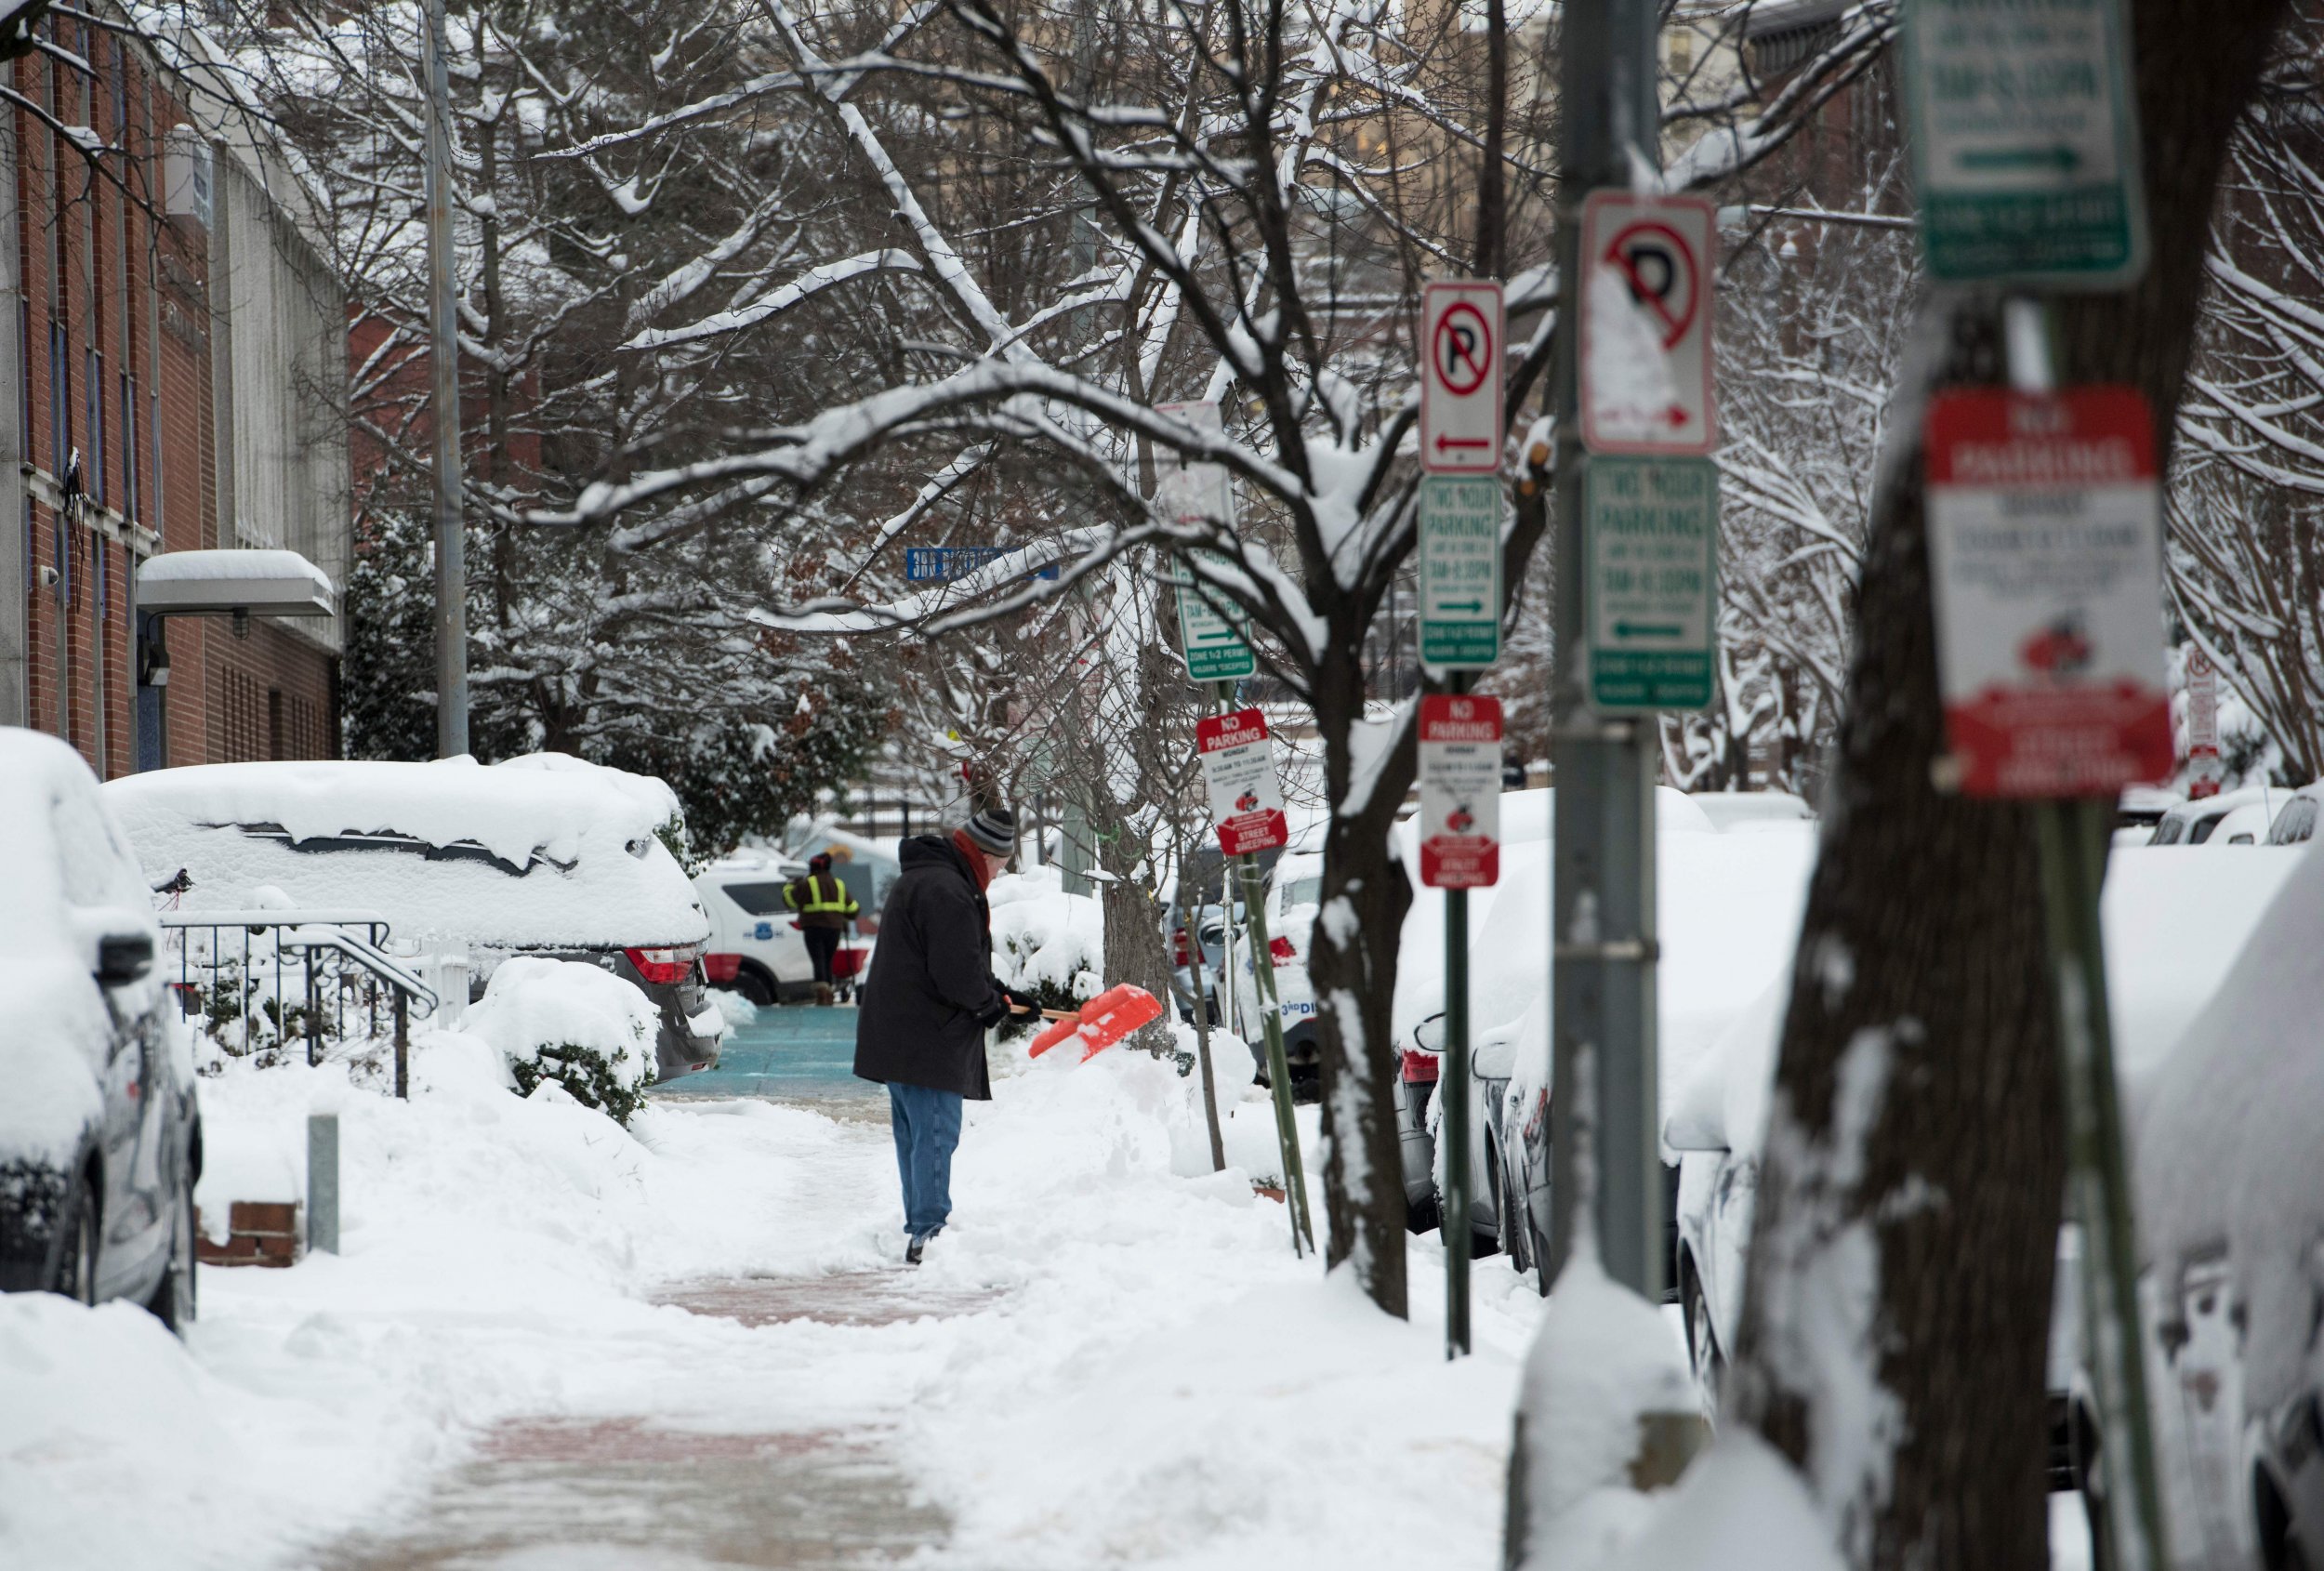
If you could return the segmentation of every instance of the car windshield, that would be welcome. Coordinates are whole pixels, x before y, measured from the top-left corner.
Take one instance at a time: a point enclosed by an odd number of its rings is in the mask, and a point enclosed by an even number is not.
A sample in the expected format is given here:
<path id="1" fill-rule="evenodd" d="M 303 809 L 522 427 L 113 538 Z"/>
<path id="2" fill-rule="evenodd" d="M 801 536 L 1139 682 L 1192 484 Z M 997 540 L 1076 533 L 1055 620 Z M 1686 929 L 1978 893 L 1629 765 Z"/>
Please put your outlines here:
<path id="1" fill-rule="evenodd" d="M 2201 844 L 2207 841 L 2225 815 L 2222 813 L 2200 820 L 2193 825 L 2187 837 L 2187 844 Z"/>
<path id="2" fill-rule="evenodd" d="M 2176 844 L 2181 838 L 2185 827 L 2185 820 L 2174 814 L 2166 814 L 2159 822 L 2149 843 L 2155 846 L 2166 846 Z"/>
<path id="3" fill-rule="evenodd" d="M 1296 878 L 1284 886 L 1283 907 L 1287 910 L 1299 905 L 1316 904 L 1320 898 L 1321 878 L 1319 875 Z"/>

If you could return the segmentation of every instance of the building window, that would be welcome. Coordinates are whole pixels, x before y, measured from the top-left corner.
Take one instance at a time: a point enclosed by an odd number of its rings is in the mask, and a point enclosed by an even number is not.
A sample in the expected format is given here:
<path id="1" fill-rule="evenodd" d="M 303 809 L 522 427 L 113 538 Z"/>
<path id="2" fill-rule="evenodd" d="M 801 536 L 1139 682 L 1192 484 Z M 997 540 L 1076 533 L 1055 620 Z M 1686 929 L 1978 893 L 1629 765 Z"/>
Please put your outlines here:
<path id="1" fill-rule="evenodd" d="M 89 450 L 85 461 L 85 488 L 92 503 L 101 508 L 107 502 L 104 404 L 103 354 L 92 349 L 87 355 L 86 392 L 86 429 Z"/>
<path id="2" fill-rule="evenodd" d="M 134 523 L 139 517 L 139 494 L 138 388 L 135 376 L 125 374 L 122 376 L 123 445 L 125 474 L 124 514 Z"/>
<path id="3" fill-rule="evenodd" d="M 70 446 L 70 401 L 68 347 L 64 326 L 60 321 L 52 320 L 50 335 L 50 362 L 52 443 L 52 473 L 60 482 L 67 469 Z"/>

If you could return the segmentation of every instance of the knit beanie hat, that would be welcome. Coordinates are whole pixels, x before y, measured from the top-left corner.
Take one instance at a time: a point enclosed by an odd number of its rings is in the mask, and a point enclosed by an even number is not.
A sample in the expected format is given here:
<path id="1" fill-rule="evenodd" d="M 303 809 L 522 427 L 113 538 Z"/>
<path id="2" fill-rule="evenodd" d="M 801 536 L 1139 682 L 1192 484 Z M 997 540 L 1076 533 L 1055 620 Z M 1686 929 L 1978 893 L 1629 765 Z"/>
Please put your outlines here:
<path id="1" fill-rule="evenodd" d="M 982 850 L 994 857 L 1004 858 L 1013 855 L 1017 849 L 1015 817 L 1007 806 L 991 806 L 979 811 L 971 817 L 964 827 L 966 835 Z"/>

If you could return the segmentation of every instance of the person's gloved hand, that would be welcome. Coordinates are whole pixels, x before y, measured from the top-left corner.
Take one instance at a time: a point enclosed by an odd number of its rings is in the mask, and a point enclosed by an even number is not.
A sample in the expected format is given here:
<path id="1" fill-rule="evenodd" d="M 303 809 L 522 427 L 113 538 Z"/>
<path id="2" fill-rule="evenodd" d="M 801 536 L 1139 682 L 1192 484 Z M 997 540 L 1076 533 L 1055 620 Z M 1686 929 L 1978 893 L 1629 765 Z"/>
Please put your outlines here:
<path id="1" fill-rule="evenodd" d="M 1001 991 L 1010 1011 L 1017 1014 L 1038 1014 L 1039 1005 L 1036 999 L 1014 990 L 1005 988 Z"/>

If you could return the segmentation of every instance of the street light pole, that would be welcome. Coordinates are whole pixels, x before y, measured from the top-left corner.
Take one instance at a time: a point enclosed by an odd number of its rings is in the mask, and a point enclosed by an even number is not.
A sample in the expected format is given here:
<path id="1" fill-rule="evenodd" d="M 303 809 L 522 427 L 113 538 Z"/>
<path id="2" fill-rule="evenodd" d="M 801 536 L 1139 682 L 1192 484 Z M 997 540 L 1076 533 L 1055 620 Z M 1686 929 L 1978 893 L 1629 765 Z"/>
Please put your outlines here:
<path id="1" fill-rule="evenodd" d="M 1589 278 L 1579 242 L 1583 201 L 1593 188 L 1631 187 L 1633 165 L 1658 165 L 1656 7 L 1650 0 L 1569 0 L 1563 12 L 1562 108 L 1558 239 L 1561 315 L 1555 346 L 1555 661 L 1552 715 L 1554 781 L 1552 944 L 1552 1268 L 1562 1268 L 1579 1236 L 1591 1237 L 1609 1276 L 1655 1302 L 1662 1293 L 1663 1234 L 1657 1089 L 1654 733 L 1646 719 L 1600 718 L 1589 705 L 1584 590 L 1584 507 L 1578 331 Z"/>
<path id="2" fill-rule="evenodd" d="M 454 224 L 452 213 L 453 169 L 444 0 L 429 0 L 426 9 L 424 55 L 427 79 L 426 203 L 428 242 L 434 484 L 435 614 L 438 757 L 456 757 L 470 751 L 466 640 L 466 575 L 460 450 Z"/>

